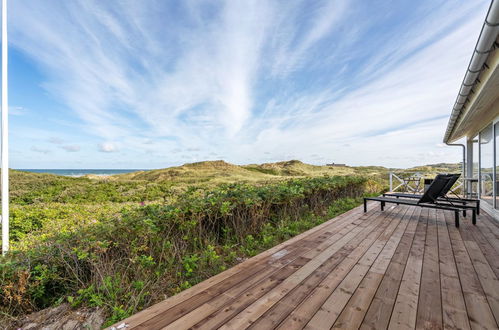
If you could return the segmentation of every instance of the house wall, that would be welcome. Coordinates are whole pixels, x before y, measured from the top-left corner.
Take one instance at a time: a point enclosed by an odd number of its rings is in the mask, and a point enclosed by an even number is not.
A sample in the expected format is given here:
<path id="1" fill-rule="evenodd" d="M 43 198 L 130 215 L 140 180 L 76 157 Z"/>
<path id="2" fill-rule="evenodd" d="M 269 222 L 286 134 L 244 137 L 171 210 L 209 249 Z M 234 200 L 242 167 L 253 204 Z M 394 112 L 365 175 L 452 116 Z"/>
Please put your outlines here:
<path id="1" fill-rule="evenodd" d="M 478 173 L 474 176 L 478 179 L 478 183 L 469 184 L 467 189 L 468 193 L 476 193 L 481 200 L 482 208 L 492 215 L 495 219 L 499 221 L 499 186 L 498 182 L 499 174 L 499 113 L 495 118 L 486 123 L 482 129 L 474 135 L 468 136 L 466 145 L 467 149 L 467 178 L 473 177 L 473 173 Z M 473 142 L 478 140 L 478 151 L 473 146 Z M 476 157 L 476 153 L 478 153 L 478 164 L 473 161 Z"/>

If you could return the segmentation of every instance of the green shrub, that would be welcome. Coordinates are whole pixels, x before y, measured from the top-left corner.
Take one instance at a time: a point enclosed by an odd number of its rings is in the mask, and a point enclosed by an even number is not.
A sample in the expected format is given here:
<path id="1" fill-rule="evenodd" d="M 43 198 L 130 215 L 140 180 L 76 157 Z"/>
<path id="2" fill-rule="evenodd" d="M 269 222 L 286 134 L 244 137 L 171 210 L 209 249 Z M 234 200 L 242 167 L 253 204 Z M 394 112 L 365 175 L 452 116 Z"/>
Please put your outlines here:
<path id="1" fill-rule="evenodd" d="M 27 235 L 22 231 L 40 228 L 40 223 L 49 222 L 64 212 L 74 212 L 63 207 L 50 211 L 37 210 L 34 215 L 14 215 L 28 220 L 26 225 L 18 222 L 19 249 L 11 251 L 7 257 L 0 259 L 0 310 L 11 315 L 17 315 L 53 305 L 65 299 L 76 305 L 100 306 L 106 309 L 111 320 L 115 321 L 195 284 L 233 265 L 239 260 L 256 254 L 360 203 L 359 196 L 381 189 L 362 177 L 321 177 L 285 181 L 261 186 L 242 184 L 229 184 L 210 189 L 189 188 L 174 200 L 165 204 L 138 205 L 125 207 L 116 215 L 106 216 L 113 212 L 103 211 L 98 221 L 82 220 L 75 215 L 74 225 L 65 230 L 48 233 L 47 229 L 38 235 Z M 86 222 L 85 226 L 74 227 L 81 221 Z M 55 219 L 51 228 L 57 228 Z M 87 218 L 90 214 L 86 213 L 82 217 Z"/>

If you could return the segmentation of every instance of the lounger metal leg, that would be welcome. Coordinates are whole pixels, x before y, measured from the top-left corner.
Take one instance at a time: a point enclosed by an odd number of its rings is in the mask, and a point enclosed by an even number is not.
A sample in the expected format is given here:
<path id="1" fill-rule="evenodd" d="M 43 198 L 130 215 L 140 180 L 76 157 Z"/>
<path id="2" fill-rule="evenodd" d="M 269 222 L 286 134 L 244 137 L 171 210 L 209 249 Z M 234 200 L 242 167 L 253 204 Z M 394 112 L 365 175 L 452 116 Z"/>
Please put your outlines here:
<path id="1" fill-rule="evenodd" d="M 367 212 L 367 202 L 365 198 L 364 201 L 364 213 Z"/>
<path id="2" fill-rule="evenodd" d="M 476 210 L 477 208 L 477 211 L 476 212 L 478 216 L 480 213 L 480 200 L 477 200 L 476 204 L 477 206 Z"/>
<path id="3" fill-rule="evenodd" d="M 466 209 L 463 209 L 463 217 L 466 217 Z"/>
<path id="4" fill-rule="evenodd" d="M 396 196 L 397 199 L 399 199 L 399 196 Z M 399 205 L 399 203 L 396 203 L 396 205 Z"/>
<path id="5" fill-rule="evenodd" d="M 459 227 L 459 211 L 456 210 L 454 213 L 455 213 L 455 226 L 458 227 Z"/>
<path id="6" fill-rule="evenodd" d="M 477 213 L 476 209 L 473 209 L 472 212 L 472 224 L 475 225 L 476 225 L 476 217 Z"/>
<path id="7" fill-rule="evenodd" d="M 383 200 L 381 203 L 381 211 L 384 211 L 385 203 Z"/>

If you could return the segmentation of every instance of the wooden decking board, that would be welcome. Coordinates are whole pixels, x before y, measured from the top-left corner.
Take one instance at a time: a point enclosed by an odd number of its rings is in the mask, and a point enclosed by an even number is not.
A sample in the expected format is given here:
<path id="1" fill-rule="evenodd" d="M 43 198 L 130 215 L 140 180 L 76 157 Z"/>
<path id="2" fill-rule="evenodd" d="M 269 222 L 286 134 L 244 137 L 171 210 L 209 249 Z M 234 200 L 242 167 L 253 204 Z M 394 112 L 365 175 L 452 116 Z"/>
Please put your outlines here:
<path id="1" fill-rule="evenodd" d="M 391 261 L 380 285 L 362 322 L 361 329 L 383 329 L 387 328 L 396 299 L 402 277 L 413 241 L 421 212 L 422 208 L 417 208 L 414 212 L 411 218 L 404 234 Z"/>
<path id="2" fill-rule="evenodd" d="M 416 329 L 442 329 L 442 309 L 441 294 L 440 277 L 439 254 L 437 234 L 437 210 L 431 209 L 429 212 L 429 216 L 427 224 L 427 230 L 424 253 L 423 260 L 423 265 L 421 277 L 421 282 L 417 312 Z"/>
<path id="3" fill-rule="evenodd" d="M 340 329 L 347 327 L 356 328 L 360 327 L 364 317 L 380 284 L 392 258 L 400 242 L 414 212 L 414 208 L 404 215 L 399 225 L 382 250 L 355 292 L 352 296 L 332 327 Z"/>
<path id="4" fill-rule="evenodd" d="M 369 248 L 373 244 L 376 239 L 387 226 L 389 221 L 384 225 L 386 226 L 379 227 L 371 233 L 359 244 L 355 248 L 344 261 L 343 261 L 311 292 L 307 298 L 294 309 L 278 327 L 278 329 L 300 329 L 304 327 L 331 294 L 331 293 L 340 283 L 355 265 L 362 256 Z M 391 217 L 387 217 L 386 219 L 391 219 Z"/>
<path id="5" fill-rule="evenodd" d="M 466 311 L 466 307 L 459 278 L 449 235 L 443 212 L 438 210 L 437 215 L 438 247 L 439 249 L 440 276 L 442 307 L 442 318 L 444 329 L 471 329 Z"/>
<path id="6" fill-rule="evenodd" d="M 361 206 L 326 222 L 195 286 L 118 323 L 125 323 L 128 329 L 216 329 L 314 329 L 344 328 L 349 329 L 421 328 L 448 329 L 499 329 L 499 224 L 484 212 L 480 213 L 476 227 L 471 224 L 470 215 L 462 219 L 460 228 L 454 227 L 454 214 L 448 211 L 423 209 L 412 206 L 388 206 L 383 213 L 375 202 L 371 210 L 364 214 Z"/>
<path id="7" fill-rule="evenodd" d="M 250 328 L 253 329 L 269 329 L 275 327 L 294 310 L 327 275 L 332 272 L 339 263 L 361 243 L 368 234 L 368 232 L 364 232 L 363 234 L 360 234 L 353 239 L 347 244 L 333 257 L 320 266 L 317 271 L 312 274 L 305 280 L 301 283 L 257 320 Z"/>
<path id="8" fill-rule="evenodd" d="M 467 226 L 467 230 L 471 232 L 473 237 L 472 240 L 476 241 L 488 263 L 496 275 L 499 279 L 499 258 L 497 257 L 499 254 L 489 242 L 485 237 L 481 231 L 475 226 Z"/>
<path id="9" fill-rule="evenodd" d="M 426 238 L 426 229 L 429 212 L 429 210 L 423 210 L 418 222 L 415 237 L 405 269 L 390 321 L 389 325 L 389 329 L 414 329 L 416 324 L 417 308 L 418 303 L 424 252 L 424 246 Z"/>
<path id="10" fill-rule="evenodd" d="M 448 225 L 449 233 L 451 239 L 451 243 L 456 263 L 465 301 L 467 313 L 470 323 L 471 329 L 493 329 L 497 327 L 493 314 L 486 298 L 479 280 L 467 251 L 461 237 L 462 230 L 458 230 L 454 227 L 450 225 L 453 221 L 451 215 L 446 213 L 445 218 Z"/>
<path id="11" fill-rule="evenodd" d="M 387 243 L 393 232 L 395 232 L 401 221 L 401 216 L 392 218 L 389 225 L 362 256 L 357 263 L 345 277 L 341 283 L 335 289 L 307 324 L 305 329 L 324 329 L 331 328 L 361 282 Z"/>
<path id="12" fill-rule="evenodd" d="M 499 229 L 498 225 L 499 221 L 497 221 L 493 219 L 486 213 L 482 215 L 480 220 L 483 222 L 483 226 L 478 226 L 478 228 L 486 238 L 491 245 L 492 246 L 493 246 L 495 250 L 499 253 Z"/>
<path id="13" fill-rule="evenodd" d="M 472 241 L 465 241 L 465 245 L 474 267 L 485 293 L 486 298 L 498 325 L 499 325 L 499 281 L 492 270 L 490 266 L 481 252 L 476 242 Z"/>
<path id="14" fill-rule="evenodd" d="M 178 329 L 180 325 L 185 326 L 193 326 L 193 328 L 213 329 L 217 328 L 239 311 L 243 310 L 247 306 L 260 297 L 281 283 L 288 277 L 299 269 L 309 261 L 309 259 L 301 257 L 292 263 L 282 268 L 271 276 L 262 281 L 261 281 L 236 299 L 231 299 L 231 303 L 229 305 L 225 304 L 226 307 L 217 310 L 209 309 L 210 313 L 205 317 L 202 316 L 207 314 L 204 314 L 199 309 L 197 313 L 194 313 L 187 319 L 180 323 L 172 323 L 166 328 L 171 329 Z M 206 322 L 198 323 L 204 320 Z"/>
<path id="15" fill-rule="evenodd" d="M 483 224 L 483 226 L 478 226 L 478 230 L 488 242 L 494 249 L 498 254 L 499 252 L 499 246 L 497 245 L 497 241 L 498 239 L 489 228 L 489 223 L 488 225 L 489 220 L 485 218 L 485 215 L 481 220 Z"/>
<path id="16" fill-rule="evenodd" d="M 363 228 L 357 227 L 317 256 L 301 269 L 288 278 L 273 291 L 262 297 L 221 327 L 221 329 L 235 329 L 247 327 L 261 316 L 271 307 L 302 281 L 311 274 L 324 262 L 331 257 L 335 253 L 340 250 L 342 246 L 348 242 L 360 232 L 361 232 Z"/>
<path id="17" fill-rule="evenodd" d="M 467 230 L 463 230 L 462 235 L 463 241 L 469 256 L 472 262 L 473 267 L 477 275 L 483 289 L 489 305 L 496 320 L 499 326 L 499 282 L 489 263 L 487 261 L 477 243 L 474 239 L 471 228 Z"/>
<path id="18" fill-rule="evenodd" d="M 496 241 L 494 241 L 493 235 L 487 224 L 494 220 L 489 219 L 484 217 L 482 221 L 485 225 L 485 226 L 469 226 L 472 230 L 473 235 L 474 239 L 479 245 L 481 250 L 495 274 L 499 279 L 499 257 L 498 259 L 499 251 L 499 246 Z"/>

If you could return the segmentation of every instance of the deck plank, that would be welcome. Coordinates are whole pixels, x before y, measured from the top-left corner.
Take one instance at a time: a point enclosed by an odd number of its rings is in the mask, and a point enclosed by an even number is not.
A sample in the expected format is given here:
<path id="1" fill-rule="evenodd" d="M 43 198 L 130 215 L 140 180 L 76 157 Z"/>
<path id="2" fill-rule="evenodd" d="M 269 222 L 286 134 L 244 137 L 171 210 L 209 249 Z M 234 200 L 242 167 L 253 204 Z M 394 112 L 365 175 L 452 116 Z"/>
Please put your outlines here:
<path id="1" fill-rule="evenodd" d="M 369 231 L 365 231 L 358 235 L 347 244 L 334 256 L 325 263 L 319 267 L 317 271 L 312 274 L 305 280 L 301 283 L 257 320 L 256 322 L 251 325 L 250 329 L 270 329 L 275 327 L 295 309 L 309 294 L 314 288 L 318 286 L 320 282 L 340 264 L 365 238 L 369 233 Z"/>
<path id="2" fill-rule="evenodd" d="M 499 235 L 494 234 L 495 226 L 495 225 L 490 223 L 490 222 L 495 220 L 488 219 L 488 215 L 484 214 L 480 217 L 481 222 L 481 226 L 477 226 L 479 231 L 488 242 L 493 248 L 496 252 L 495 253 L 499 254 Z"/>
<path id="3" fill-rule="evenodd" d="M 337 328 L 357 329 L 440 329 L 498 329 L 499 311 L 499 227 L 485 211 L 480 215 L 476 226 L 471 225 L 470 216 L 462 219 L 460 229 L 454 226 L 453 212 L 423 209 L 418 207 L 390 205 L 382 213 L 377 206 L 365 214 L 361 206 L 347 212 L 223 272 L 118 323 L 125 323 L 128 329 L 281 329 L 285 330 Z"/>
<path id="4" fill-rule="evenodd" d="M 311 274 L 323 263 L 339 250 L 344 245 L 354 237 L 361 231 L 360 226 L 350 232 L 330 247 L 321 253 L 313 259 L 301 269 L 289 277 L 274 290 L 258 300 L 221 327 L 219 329 L 238 329 L 247 327 L 261 316 L 278 301 L 307 277 Z"/>
<path id="5" fill-rule="evenodd" d="M 497 257 L 499 253 L 485 236 L 483 232 L 478 228 L 482 228 L 484 226 L 475 226 L 469 225 L 465 227 L 468 231 L 469 229 L 473 236 L 472 241 L 476 241 L 488 263 L 491 267 L 497 277 L 499 278 L 499 258 Z"/>
<path id="6" fill-rule="evenodd" d="M 344 278 L 351 270 L 370 247 L 381 233 L 380 230 L 386 228 L 386 226 L 377 228 L 377 233 L 375 230 L 351 252 L 346 259 L 318 285 L 309 295 L 305 300 L 300 303 L 277 328 L 289 330 L 294 329 L 302 329 L 327 299 L 335 288 L 341 283 Z M 387 219 L 392 219 L 392 217 L 388 217 Z"/>
<path id="7" fill-rule="evenodd" d="M 462 239 L 461 234 L 464 230 L 459 230 L 450 224 L 453 222 L 452 216 L 446 212 L 445 218 L 448 225 L 449 233 L 451 239 L 451 243 L 455 258 L 466 307 L 467 312 L 470 323 L 471 329 L 493 329 L 497 327 L 495 320 L 482 287 Z"/>
<path id="8" fill-rule="evenodd" d="M 470 329 L 470 327 L 464 299 L 459 278 L 449 235 L 443 212 L 438 210 L 437 217 L 438 245 L 439 250 L 440 278 L 441 287 L 442 307 L 443 325 L 445 329 Z"/>
<path id="9" fill-rule="evenodd" d="M 499 326 L 499 281 L 482 252 L 472 233 L 472 229 L 473 225 L 466 224 L 462 231 L 462 236 L 463 242 L 473 265 L 475 271 L 480 282 L 488 302 L 496 321 Z"/>
<path id="10" fill-rule="evenodd" d="M 393 256 L 414 213 L 414 208 L 404 214 L 401 222 L 394 233 L 390 238 L 385 246 L 363 280 L 332 327 L 341 329 L 347 327 L 352 328 L 356 328 L 360 327 L 365 315 L 386 272 Z"/>
<path id="11" fill-rule="evenodd" d="M 369 329 L 384 329 L 388 327 L 392 310 L 395 303 L 400 284 L 415 234 L 422 208 L 416 208 L 412 218 L 406 230 L 394 256 L 391 261 L 380 285 L 363 320 L 360 328 L 364 330 Z"/>
<path id="12" fill-rule="evenodd" d="M 423 210 L 417 227 L 415 240 L 413 243 L 400 286 L 390 321 L 389 325 L 389 329 L 414 329 L 416 324 L 417 308 L 418 303 L 424 252 L 426 237 L 426 230 L 429 211 Z"/>
<path id="13" fill-rule="evenodd" d="M 436 221 L 437 217 L 436 210 L 432 209 L 429 212 L 429 216 L 427 224 L 427 231 L 425 245 L 421 278 L 421 284 L 417 312 L 416 329 L 442 329 L 442 308 L 441 295 L 440 278 L 439 255 L 437 233 L 437 226 Z"/>

